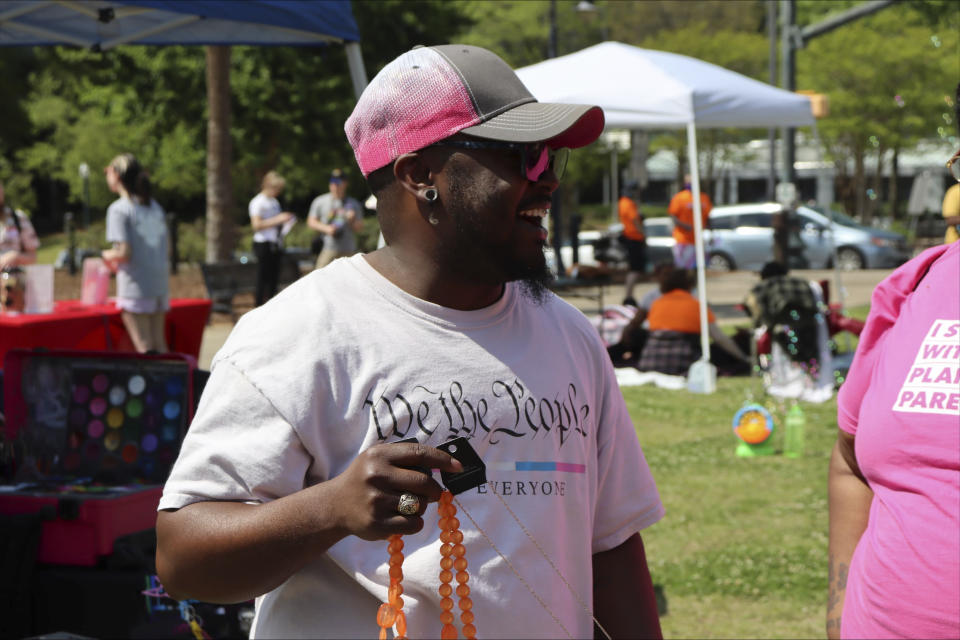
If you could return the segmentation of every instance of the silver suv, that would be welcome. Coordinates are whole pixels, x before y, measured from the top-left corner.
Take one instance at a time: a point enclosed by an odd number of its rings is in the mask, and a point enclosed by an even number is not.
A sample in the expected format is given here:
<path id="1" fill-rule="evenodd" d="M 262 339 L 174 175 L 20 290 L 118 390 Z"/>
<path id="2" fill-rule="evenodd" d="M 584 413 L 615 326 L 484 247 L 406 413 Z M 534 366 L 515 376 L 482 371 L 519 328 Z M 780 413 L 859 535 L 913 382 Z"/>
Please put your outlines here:
<path id="1" fill-rule="evenodd" d="M 865 227 L 842 213 L 832 212 L 834 232 L 831 228 L 830 213 L 801 205 L 796 211 L 792 226 L 791 241 L 801 245 L 801 263 L 796 267 L 815 268 L 827 268 L 833 265 L 833 243 L 836 243 L 837 265 L 844 270 L 896 267 L 910 258 L 905 236 L 893 232 Z M 782 209 L 777 202 L 745 205 L 717 206 L 710 213 L 711 230 L 706 234 L 708 265 L 712 269 L 724 271 L 735 269 L 758 270 L 767 262 L 773 259 L 773 216 Z"/>

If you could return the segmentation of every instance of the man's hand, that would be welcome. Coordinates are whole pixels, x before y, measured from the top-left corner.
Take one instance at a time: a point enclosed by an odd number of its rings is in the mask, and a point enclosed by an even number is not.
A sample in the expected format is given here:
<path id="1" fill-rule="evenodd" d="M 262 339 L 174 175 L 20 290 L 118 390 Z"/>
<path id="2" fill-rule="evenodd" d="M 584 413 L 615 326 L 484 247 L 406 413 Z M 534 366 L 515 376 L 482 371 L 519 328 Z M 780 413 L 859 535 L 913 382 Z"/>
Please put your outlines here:
<path id="1" fill-rule="evenodd" d="M 463 471 L 462 465 L 448 454 L 438 449 L 417 443 L 394 443 L 374 446 L 361 453 L 343 473 L 330 481 L 334 494 L 335 504 L 339 506 L 334 516 L 346 533 L 367 540 L 385 539 L 394 534 L 413 534 L 423 529 L 422 515 L 429 503 L 438 501 L 443 488 L 432 477 L 415 468 L 435 469 L 450 472 Z M 397 507 L 402 493 L 412 493 L 420 498 L 420 507 L 416 517 L 398 514 Z"/>

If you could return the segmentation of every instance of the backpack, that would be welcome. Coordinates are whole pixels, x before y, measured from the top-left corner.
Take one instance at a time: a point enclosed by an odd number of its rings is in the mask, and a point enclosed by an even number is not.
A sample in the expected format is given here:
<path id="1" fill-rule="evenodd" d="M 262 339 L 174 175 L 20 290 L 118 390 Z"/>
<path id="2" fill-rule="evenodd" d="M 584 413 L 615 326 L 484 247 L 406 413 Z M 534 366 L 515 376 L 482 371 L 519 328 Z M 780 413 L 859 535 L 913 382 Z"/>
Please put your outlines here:
<path id="1" fill-rule="evenodd" d="M 820 311 L 818 301 L 808 282 L 799 278 L 788 276 L 778 276 L 764 280 L 756 285 L 753 289 L 759 312 L 759 322 L 772 328 L 776 325 L 800 326 L 815 323 L 815 316 Z"/>

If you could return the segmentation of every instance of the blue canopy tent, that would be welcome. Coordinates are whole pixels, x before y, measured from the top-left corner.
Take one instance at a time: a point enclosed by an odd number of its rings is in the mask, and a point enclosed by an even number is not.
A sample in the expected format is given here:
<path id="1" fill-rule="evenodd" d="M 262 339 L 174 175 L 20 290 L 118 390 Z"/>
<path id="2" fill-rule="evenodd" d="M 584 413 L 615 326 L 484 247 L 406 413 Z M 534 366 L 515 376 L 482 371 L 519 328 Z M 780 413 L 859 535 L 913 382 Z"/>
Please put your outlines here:
<path id="1" fill-rule="evenodd" d="M 78 46 L 101 52 L 123 44 L 154 45 L 212 45 L 207 54 L 207 94 L 209 105 L 207 170 L 207 256 L 208 260 L 224 259 L 221 241 L 220 221 L 225 221 L 230 197 L 229 74 L 229 45 L 263 45 L 312 46 L 344 42 L 355 94 L 359 97 L 367 82 L 359 45 L 359 32 L 348 0 L 97 0 L 7 0 L 0 5 L 0 46 Z"/>

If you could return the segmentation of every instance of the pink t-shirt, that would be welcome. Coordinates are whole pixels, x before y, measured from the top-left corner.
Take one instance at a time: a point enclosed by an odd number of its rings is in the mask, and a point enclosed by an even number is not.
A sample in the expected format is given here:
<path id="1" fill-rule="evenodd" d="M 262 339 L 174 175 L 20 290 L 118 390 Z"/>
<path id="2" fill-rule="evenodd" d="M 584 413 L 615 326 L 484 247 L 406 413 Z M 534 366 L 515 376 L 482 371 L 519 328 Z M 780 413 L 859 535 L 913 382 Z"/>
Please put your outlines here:
<path id="1" fill-rule="evenodd" d="M 856 436 L 855 449 L 858 463 L 874 493 L 868 525 L 853 554 L 847 583 L 841 631 L 843 638 L 960 638 L 960 243 L 932 248 L 896 270 L 877 287 L 872 296 L 871 309 L 849 376 L 838 394 L 838 427 Z"/>

